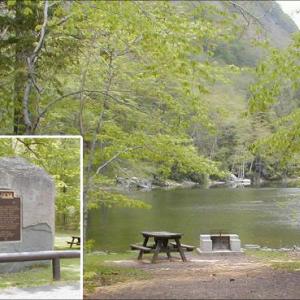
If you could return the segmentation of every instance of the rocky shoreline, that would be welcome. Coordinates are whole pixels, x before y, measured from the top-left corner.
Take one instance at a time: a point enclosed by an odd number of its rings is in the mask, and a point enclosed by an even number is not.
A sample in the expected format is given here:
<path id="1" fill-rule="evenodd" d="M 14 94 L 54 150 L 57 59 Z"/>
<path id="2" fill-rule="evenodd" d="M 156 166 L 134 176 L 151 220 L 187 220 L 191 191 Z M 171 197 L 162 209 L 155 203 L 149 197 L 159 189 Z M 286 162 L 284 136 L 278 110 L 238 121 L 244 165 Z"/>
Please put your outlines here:
<path id="1" fill-rule="evenodd" d="M 246 183 L 230 179 L 222 181 L 219 181 L 207 179 L 202 183 L 189 180 L 177 181 L 168 179 L 164 180 L 155 178 L 154 179 L 146 178 L 139 178 L 134 176 L 130 177 L 115 176 L 115 185 L 104 187 L 104 189 L 115 191 L 130 191 L 135 190 L 150 191 L 154 189 L 169 189 L 180 188 L 203 187 L 207 188 L 216 187 L 230 187 L 234 188 L 242 185 L 247 186 L 252 184 L 249 179 L 244 179 L 250 181 Z M 297 183 L 299 182 L 299 178 L 293 179 L 282 181 L 277 182 L 278 184 Z M 267 181 L 265 180 L 260 183 L 260 185 L 273 184 L 276 182 L 274 181 Z"/>
<path id="2" fill-rule="evenodd" d="M 202 185 L 196 182 L 185 180 L 181 182 L 179 182 L 172 180 L 161 180 L 153 179 L 153 180 L 141 178 L 133 177 L 116 177 L 116 189 L 121 190 L 152 190 L 158 188 L 172 189 L 173 188 L 187 188 L 195 186 L 200 186 Z"/>
<path id="3" fill-rule="evenodd" d="M 300 252 L 300 246 L 297 246 L 295 245 L 289 248 L 288 247 L 276 248 L 270 248 L 265 246 L 261 246 L 256 244 L 245 244 L 242 249 L 245 250 L 254 250 L 270 252 Z"/>

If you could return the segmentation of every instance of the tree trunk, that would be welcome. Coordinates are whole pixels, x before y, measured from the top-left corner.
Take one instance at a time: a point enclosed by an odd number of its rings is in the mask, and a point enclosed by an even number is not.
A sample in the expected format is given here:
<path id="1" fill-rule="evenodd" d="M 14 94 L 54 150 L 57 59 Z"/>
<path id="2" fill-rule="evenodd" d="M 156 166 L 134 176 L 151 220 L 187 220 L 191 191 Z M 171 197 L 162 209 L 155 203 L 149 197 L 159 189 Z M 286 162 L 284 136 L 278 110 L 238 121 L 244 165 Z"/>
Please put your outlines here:
<path id="1" fill-rule="evenodd" d="M 33 2 L 27 3 L 22 0 L 17 0 L 15 8 L 15 20 L 14 24 L 16 40 L 15 49 L 15 69 L 14 86 L 13 109 L 13 134 L 21 135 L 26 133 L 26 126 L 23 111 L 23 100 L 25 91 L 25 87 L 29 79 L 29 73 L 26 59 L 30 56 L 34 48 L 35 37 L 35 28 L 38 23 L 38 2 Z M 31 13 L 29 14 L 24 13 L 25 8 L 30 8 Z"/>
<path id="2" fill-rule="evenodd" d="M 83 237 L 84 243 L 86 240 L 86 231 L 88 223 L 88 202 L 89 192 L 93 184 L 93 179 L 92 170 L 94 157 L 96 149 L 97 141 L 97 137 L 100 133 L 103 124 L 104 114 L 105 109 L 107 108 L 108 96 L 112 83 L 113 77 L 113 73 L 112 69 L 113 63 L 113 53 L 110 53 L 109 60 L 108 77 L 104 95 L 102 111 L 100 112 L 93 138 L 89 151 L 88 156 L 88 160 L 87 165 L 85 169 L 86 170 L 85 175 L 86 180 L 84 185 L 83 200 Z"/>
<path id="3" fill-rule="evenodd" d="M 14 102 L 13 125 L 13 133 L 16 134 L 21 135 L 25 133 L 25 128 L 23 115 L 22 110 L 22 102 L 25 84 L 27 80 L 26 72 L 26 68 L 25 51 L 23 43 L 23 37 L 26 31 L 26 25 L 24 29 L 24 22 L 22 14 L 24 4 L 22 0 L 17 0 L 16 4 L 15 31 L 16 36 L 15 57 L 15 68 L 14 91 Z"/>

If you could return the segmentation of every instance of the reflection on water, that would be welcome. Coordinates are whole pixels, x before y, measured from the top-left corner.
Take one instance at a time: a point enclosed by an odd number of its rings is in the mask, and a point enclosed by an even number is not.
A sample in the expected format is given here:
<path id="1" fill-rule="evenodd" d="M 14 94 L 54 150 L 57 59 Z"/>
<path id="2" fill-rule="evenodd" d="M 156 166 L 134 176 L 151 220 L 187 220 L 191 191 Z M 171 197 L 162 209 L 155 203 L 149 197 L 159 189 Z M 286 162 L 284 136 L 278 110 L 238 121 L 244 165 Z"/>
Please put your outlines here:
<path id="1" fill-rule="evenodd" d="M 118 208 L 111 209 L 101 208 L 91 211 L 89 218 L 88 239 L 93 239 L 97 249 L 104 250 L 119 251 L 128 250 L 130 243 L 141 241 L 140 232 L 144 230 L 164 230 L 184 233 L 183 242 L 198 246 L 199 242 L 199 235 L 205 233 L 232 233 L 239 234 L 243 244 L 256 244 L 273 248 L 288 247 L 295 245 L 300 246 L 300 188 L 252 188 L 232 189 L 228 188 L 206 189 L 196 188 L 192 189 L 156 190 L 148 192 L 131 192 L 130 197 L 143 200 L 153 206 L 151 210 Z"/>

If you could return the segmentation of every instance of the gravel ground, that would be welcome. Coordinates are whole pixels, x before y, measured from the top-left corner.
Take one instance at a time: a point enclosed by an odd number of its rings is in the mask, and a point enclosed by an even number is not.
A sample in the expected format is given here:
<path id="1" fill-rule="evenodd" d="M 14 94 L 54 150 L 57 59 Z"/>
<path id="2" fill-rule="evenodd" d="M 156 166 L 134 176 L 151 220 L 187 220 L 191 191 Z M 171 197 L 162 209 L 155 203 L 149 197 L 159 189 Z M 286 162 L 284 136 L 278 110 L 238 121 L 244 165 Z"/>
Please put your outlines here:
<path id="1" fill-rule="evenodd" d="M 190 256 L 188 263 L 183 263 L 178 260 L 172 262 L 162 261 L 156 264 L 150 264 L 146 261 L 142 262 L 132 261 L 127 260 L 114 262 L 116 264 L 127 266 L 134 266 L 142 269 L 154 275 L 153 279 L 127 282 L 105 287 L 98 288 L 95 293 L 86 297 L 90 299 L 300 299 L 300 272 L 290 272 L 272 269 L 267 265 L 248 257 L 242 255 L 236 257 L 206 256 Z"/>
<path id="2" fill-rule="evenodd" d="M 80 283 L 73 283 L 75 284 L 61 285 L 57 284 L 53 285 L 25 288 L 16 288 L 0 289 L 0 299 L 83 299 L 80 290 Z"/>

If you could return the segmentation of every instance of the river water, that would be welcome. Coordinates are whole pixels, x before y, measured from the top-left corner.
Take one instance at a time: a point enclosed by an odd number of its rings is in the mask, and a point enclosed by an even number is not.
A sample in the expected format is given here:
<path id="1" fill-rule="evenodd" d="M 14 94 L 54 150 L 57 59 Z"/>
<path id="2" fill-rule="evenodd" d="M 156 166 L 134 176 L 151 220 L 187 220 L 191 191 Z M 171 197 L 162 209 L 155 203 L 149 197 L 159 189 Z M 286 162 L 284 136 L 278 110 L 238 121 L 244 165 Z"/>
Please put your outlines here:
<path id="1" fill-rule="evenodd" d="M 129 244 L 143 241 L 139 232 L 148 230 L 179 232 L 184 234 L 182 242 L 198 246 L 200 234 L 211 233 L 234 233 L 240 236 L 242 244 L 256 244 L 272 248 L 292 247 L 294 245 L 300 246 L 300 188 L 217 188 L 207 189 L 195 188 L 166 190 L 158 189 L 146 192 L 138 191 L 128 193 L 131 197 L 142 200 L 152 205 L 152 209 L 114 208 L 101 208 L 92 210 L 89 215 L 88 238 L 95 240 L 95 250 L 125 251 L 129 249 Z"/>

